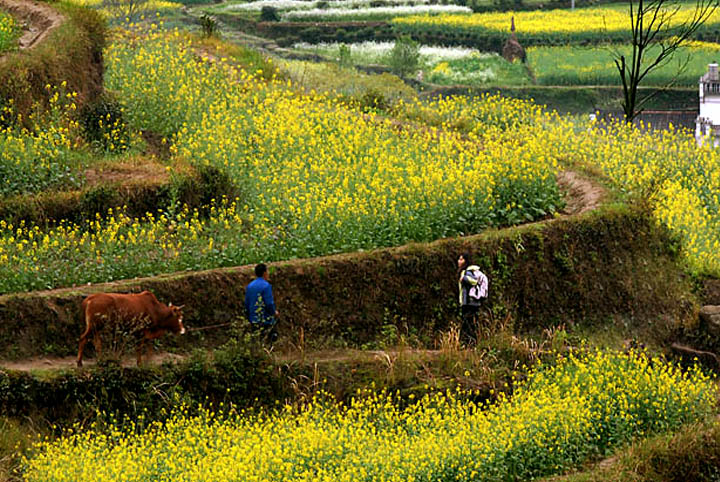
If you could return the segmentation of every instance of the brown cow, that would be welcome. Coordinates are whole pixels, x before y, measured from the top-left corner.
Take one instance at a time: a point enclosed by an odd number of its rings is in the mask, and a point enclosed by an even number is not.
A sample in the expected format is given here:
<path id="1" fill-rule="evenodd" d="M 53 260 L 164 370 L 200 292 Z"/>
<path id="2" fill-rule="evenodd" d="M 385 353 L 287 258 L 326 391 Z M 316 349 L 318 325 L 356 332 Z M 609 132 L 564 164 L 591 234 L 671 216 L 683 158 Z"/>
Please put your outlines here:
<path id="1" fill-rule="evenodd" d="M 85 315 L 86 329 L 80 338 L 77 366 L 81 368 L 83 351 L 90 334 L 94 335 L 93 343 L 98 354 L 101 352 L 101 347 L 99 333 L 105 321 L 110 320 L 114 322 L 130 325 L 138 334 L 142 333 L 142 338 L 138 346 L 137 355 L 137 365 L 141 364 L 142 352 L 145 340 L 151 340 L 162 336 L 165 332 L 170 331 L 176 334 L 185 334 L 185 329 L 182 322 L 181 307 L 161 304 L 149 290 L 138 294 L 126 294 L 104 293 L 92 294 L 83 300 L 82 307 Z"/>

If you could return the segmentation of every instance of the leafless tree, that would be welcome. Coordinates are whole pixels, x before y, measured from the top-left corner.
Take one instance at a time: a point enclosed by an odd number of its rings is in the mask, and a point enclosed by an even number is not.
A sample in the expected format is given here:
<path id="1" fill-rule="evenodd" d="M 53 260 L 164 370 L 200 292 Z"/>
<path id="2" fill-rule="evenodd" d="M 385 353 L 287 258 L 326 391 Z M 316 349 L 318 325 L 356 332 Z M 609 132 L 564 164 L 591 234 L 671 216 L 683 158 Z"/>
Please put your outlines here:
<path id="1" fill-rule="evenodd" d="M 629 14 L 632 36 L 631 41 L 632 53 L 627 57 L 618 48 L 613 49 L 614 61 L 622 81 L 624 99 L 622 103 L 626 122 L 630 123 L 643 109 L 646 103 L 655 96 L 675 83 L 677 75 L 667 84 L 640 96 L 637 88 L 650 72 L 669 63 L 676 51 L 690 40 L 699 28 L 707 21 L 717 8 L 720 0 L 696 0 L 693 9 L 683 9 L 683 0 L 629 0 Z M 679 74 L 684 68 L 679 66 Z"/>

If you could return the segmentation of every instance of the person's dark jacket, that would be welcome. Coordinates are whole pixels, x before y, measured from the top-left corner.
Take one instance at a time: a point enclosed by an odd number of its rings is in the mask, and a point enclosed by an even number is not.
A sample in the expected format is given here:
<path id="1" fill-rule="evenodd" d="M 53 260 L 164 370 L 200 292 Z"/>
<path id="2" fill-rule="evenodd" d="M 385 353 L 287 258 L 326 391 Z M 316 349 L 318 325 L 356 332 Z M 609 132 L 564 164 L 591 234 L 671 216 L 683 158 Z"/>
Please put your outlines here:
<path id="1" fill-rule="evenodd" d="M 271 284 L 263 278 L 257 278 L 246 287 L 245 304 L 246 316 L 251 323 L 267 325 L 273 325 L 275 322 L 276 309 L 273 297 Z"/>

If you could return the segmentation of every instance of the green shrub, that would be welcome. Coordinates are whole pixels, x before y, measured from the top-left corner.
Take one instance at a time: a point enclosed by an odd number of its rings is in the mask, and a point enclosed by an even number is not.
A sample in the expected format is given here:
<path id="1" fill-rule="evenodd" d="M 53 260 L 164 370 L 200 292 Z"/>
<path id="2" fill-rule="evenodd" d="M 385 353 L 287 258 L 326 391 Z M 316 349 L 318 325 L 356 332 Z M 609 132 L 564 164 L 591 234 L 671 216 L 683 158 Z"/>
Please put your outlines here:
<path id="1" fill-rule="evenodd" d="M 374 88 L 370 88 L 363 93 L 360 97 L 359 102 L 361 109 L 365 112 L 387 111 L 390 106 L 384 94 L 380 91 Z"/>
<path id="2" fill-rule="evenodd" d="M 420 60 L 419 43 L 413 40 L 408 36 L 401 36 L 396 41 L 389 55 L 388 63 L 392 70 L 392 72 L 402 78 L 414 73 L 418 68 Z"/>
<path id="3" fill-rule="evenodd" d="M 338 66 L 345 68 L 352 67 L 353 64 L 351 52 L 351 48 L 345 44 L 341 44 L 338 49 Z"/>
<path id="4" fill-rule="evenodd" d="M 202 35 L 207 38 L 216 35 L 218 31 L 218 24 L 216 20 L 212 17 L 206 13 L 199 18 L 200 27 L 201 25 Z"/>
<path id="5" fill-rule="evenodd" d="M 189 205 L 198 207 L 203 210 L 217 204 L 217 201 L 224 198 L 233 199 L 244 195 L 228 172 L 212 165 L 201 165 L 196 167 L 193 175 L 185 175 L 175 176 L 172 183 L 170 205 Z"/>
<path id="6" fill-rule="evenodd" d="M 124 117 L 124 110 L 121 104 L 110 95 L 106 94 L 93 102 L 88 104 L 81 109 L 80 116 L 80 121 L 85 139 L 92 145 L 105 152 L 121 152 L 127 150 L 130 145 L 130 133 Z"/>
<path id="7" fill-rule="evenodd" d="M 271 6 L 263 6 L 261 10 L 260 16 L 260 20 L 266 22 L 280 22 L 280 17 L 277 9 Z"/>

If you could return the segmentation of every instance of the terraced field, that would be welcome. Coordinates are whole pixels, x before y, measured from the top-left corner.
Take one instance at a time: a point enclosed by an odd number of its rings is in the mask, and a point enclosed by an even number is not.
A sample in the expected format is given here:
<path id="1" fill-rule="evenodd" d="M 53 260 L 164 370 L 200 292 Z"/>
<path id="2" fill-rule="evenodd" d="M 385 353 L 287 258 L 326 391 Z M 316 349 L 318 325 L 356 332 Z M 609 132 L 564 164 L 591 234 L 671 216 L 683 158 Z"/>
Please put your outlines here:
<path id="1" fill-rule="evenodd" d="M 0 346 L 0 478 L 31 480 L 517 480 L 557 477 L 594 467 L 588 476 L 627 471 L 629 480 L 678 480 L 677 468 L 653 479 L 658 456 L 689 433 L 700 459 L 686 474 L 711 474 L 720 444 L 715 444 L 718 391 L 712 371 L 720 350 L 707 315 L 713 277 L 720 277 L 720 151 L 698 144 L 684 129 L 656 130 L 562 115 L 535 103 L 497 95 L 421 96 L 430 83 L 489 85 L 612 82 L 607 69 L 552 68 L 551 58 L 562 55 L 570 66 L 601 57 L 554 42 L 595 42 L 604 35 L 624 42 L 626 25 L 618 8 L 446 16 L 440 10 L 467 10 L 469 6 L 398 3 L 266 1 L 213 5 L 210 12 L 234 12 L 256 30 L 264 7 L 277 7 L 280 21 L 351 19 L 363 23 L 435 6 L 433 15 L 393 19 L 396 31 L 465 39 L 505 39 L 512 14 L 522 42 L 543 44 L 529 50 L 529 67 L 469 48 L 418 46 L 419 68 L 404 80 L 388 72 L 393 44 L 296 44 L 291 51 L 243 32 L 224 30 L 224 39 L 146 21 L 163 12 L 180 25 L 196 21 L 178 3 L 150 2 L 132 15 L 108 3 L 55 4 L 83 36 L 77 59 L 104 60 L 103 79 L 92 69 L 36 86 L 19 66 L 15 75 L 28 85 L 16 98 L 0 97 Z M 86 369 L 68 368 L 84 323 L 79 302 L 91 292 L 147 290 L 183 309 L 188 334 L 156 341 L 161 352 L 148 368 L 127 366 L 137 335 L 120 326 L 97 334 L 105 349 Z M 272 346 L 249 331 L 243 308 L 244 291 L 257 262 L 269 262 L 279 310 L 279 340 Z M 457 257 L 467 251 L 490 279 L 490 296 L 473 330 L 479 342 L 463 344 L 459 329 Z M 686 47 L 701 68 L 715 45 L 695 43 Z M 649 451 L 628 462 L 614 456 L 630 445 Z M 41 42 L 19 63 L 49 54 Z M 116 26 L 108 34 L 89 5 Z M 652 81 L 660 83 L 674 72 L 669 65 Z M 73 91 L 85 73 L 90 87 Z M 701 34 L 711 34 L 717 26 L 715 16 Z M 607 32 L 596 28 L 600 18 L 610 23 Z M 269 58 L 269 51 L 302 60 Z"/>
<path id="2" fill-rule="evenodd" d="M 392 21 L 401 33 L 418 34 L 424 32 L 441 34 L 446 36 L 487 37 L 507 36 L 511 27 L 511 18 L 514 18 L 517 38 L 525 45 L 537 45 L 623 43 L 630 40 L 630 22 L 628 14 L 623 8 L 581 8 L 573 11 L 560 9 L 544 11 L 522 12 L 484 13 L 469 15 L 413 16 L 399 18 Z M 693 15 L 694 4 L 684 4 L 679 7 L 678 13 L 669 20 L 669 27 L 686 22 Z M 699 35 L 713 36 L 720 25 L 720 15 L 716 11 L 699 30 Z"/>
<path id="3" fill-rule="evenodd" d="M 707 377 L 696 371 L 685 375 L 672 366 L 651 364 L 643 355 L 602 352 L 569 358 L 550 368 L 537 367 L 509 398 L 501 397 L 496 403 L 484 404 L 468 400 L 472 393 L 434 393 L 403 409 L 393 394 L 366 392 L 346 406 L 335 406 L 329 401 L 317 400 L 297 411 L 290 406 L 257 416 L 235 415 L 220 417 L 206 411 L 192 417 L 180 408 L 167 422 L 154 424 L 142 434 L 135 434 L 133 429 L 114 431 L 107 437 L 89 431 L 44 444 L 40 455 L 28 461 L 27 480 L 75 480 L 89 478 L 106 481 L 123 479 L 222 480 L 275 480 L 353 481 L 364 480 L 402 481 L 414 479 L 483 481 L 533 478 L 561 471 L 596 453 L 628 440 L 631 434 L 646 434 L 678 427 L 684 422 L 706 418 L 715 408 L 717 390 Z M 182 446 L 182 457 L 168 448 Z"/>

